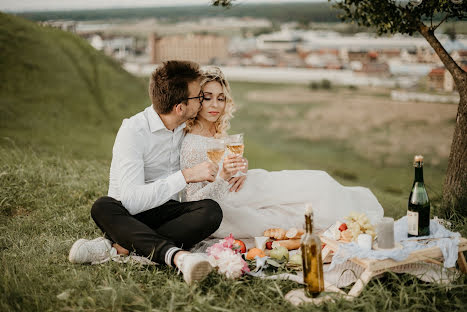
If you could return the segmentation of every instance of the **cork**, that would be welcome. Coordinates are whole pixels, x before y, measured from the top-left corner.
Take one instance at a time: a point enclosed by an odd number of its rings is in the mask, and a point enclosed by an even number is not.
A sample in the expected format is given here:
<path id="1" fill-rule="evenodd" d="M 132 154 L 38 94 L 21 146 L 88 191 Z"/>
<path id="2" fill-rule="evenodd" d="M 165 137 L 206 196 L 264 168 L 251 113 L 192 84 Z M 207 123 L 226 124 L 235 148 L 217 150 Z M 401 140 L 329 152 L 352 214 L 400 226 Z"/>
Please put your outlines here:
<path id="1" fill-rule="evenodd" d="M 414 162 L 423 162 L 423 158 L 424 159 L 422 155 L 417 155 L 415 156 L 414 157 Z"/>
<path id="2" fill-rule="evenodd" d="M 424 157 L 421 155 L 418 155 L 414 156 L 414 164 L 413 162 L 414 167 L 422 167 L 423 165 L 423 161 Z"/>

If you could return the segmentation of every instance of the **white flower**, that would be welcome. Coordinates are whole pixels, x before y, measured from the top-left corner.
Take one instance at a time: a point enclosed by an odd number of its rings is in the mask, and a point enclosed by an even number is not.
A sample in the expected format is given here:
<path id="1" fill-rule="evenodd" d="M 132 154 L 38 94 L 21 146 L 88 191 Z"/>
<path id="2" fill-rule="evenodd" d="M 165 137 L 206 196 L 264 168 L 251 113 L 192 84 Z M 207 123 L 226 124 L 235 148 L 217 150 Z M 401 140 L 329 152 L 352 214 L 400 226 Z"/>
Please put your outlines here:
<path id="1" fill-rule="evenodd" d="M 240 254 L 236 254 L 232 249 L 225 249 L 217 254 L 215 259 L 212 255 L 210 258 L 211 264 L 217 267 L 220 274 L 224 274 L 227 278 L 231 278 L 235 279 L 243 275 L 243 271 L 245 264 L 245 262 L 242 258 Z"/>

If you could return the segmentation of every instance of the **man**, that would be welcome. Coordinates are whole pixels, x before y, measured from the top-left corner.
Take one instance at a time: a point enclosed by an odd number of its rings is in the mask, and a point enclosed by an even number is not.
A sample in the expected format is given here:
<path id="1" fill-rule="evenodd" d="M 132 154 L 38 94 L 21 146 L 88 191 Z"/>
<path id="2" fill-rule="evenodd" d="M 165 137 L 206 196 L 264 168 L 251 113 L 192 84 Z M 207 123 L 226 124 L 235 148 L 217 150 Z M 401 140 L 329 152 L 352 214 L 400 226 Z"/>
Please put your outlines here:
<path id="1" fill-rule="evenodd" d="M 185 61 L 168 61 L 153 72 L 150 79 L 149 90 L 152 105 L 129 119 L 124 120 L 118 132 L 113 149 L 108 196 L 99 198 L 94 204 L 91 210 L 92 219 L 105 234 L 106 238 L 99 238 L 91 241 L 82 239 L 75 242 L 70 251 L 69 260 L 74 263 L 101 262 L 117 254 L 127 254 L 131 250 L 156 262 L 178 267 L 187 283 L 204 278 L 212 269 L 205 256 L 201 254 L 193 254 L 185 251 L 217 230 L 222 220 L 222 212 L 219 205 L 211 200 L 180 203 L 178 194 L 189 183 L 206 181 L 214 182 L 219 167 L 211 162 L 205 162 L 191 168 L 180 170 L 179 152 L 184 133 L 185 121 L 196 116 L 201 107 L 204 96 L 200 88 L 199 64 Z"/>

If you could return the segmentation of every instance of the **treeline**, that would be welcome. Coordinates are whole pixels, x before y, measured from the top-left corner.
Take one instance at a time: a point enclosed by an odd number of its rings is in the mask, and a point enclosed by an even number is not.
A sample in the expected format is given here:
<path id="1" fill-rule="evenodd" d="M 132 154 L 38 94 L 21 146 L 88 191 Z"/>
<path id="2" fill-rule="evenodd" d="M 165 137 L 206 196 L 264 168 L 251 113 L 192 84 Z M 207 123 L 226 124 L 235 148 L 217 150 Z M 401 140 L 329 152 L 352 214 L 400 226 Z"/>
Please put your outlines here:
<path id="1" fill-rule="evenodd" d="M 227 9 L 221 7 L 205 6 L 163 7 L 153 8 L 137 8 L 115 9 L 82 10 L 70 11 L 53 11 L 17 13 L 17 15 L 34 21 L 57 20 L 61 19 L 82 21 L 115 19 L 165 18 L 168 21 L 177 21 L 191 19 L 195 19 L 201 17 L 244 17 L 267 18 L 274 22 L 283 22 L 294 21 L 305 24 L 312 22 L 338 22 L 339 18 L 337 16 L 339 12 L 326 2 L 309 4 L 301 2 L 302 3 L 253 4 L 241 3 Z"/>

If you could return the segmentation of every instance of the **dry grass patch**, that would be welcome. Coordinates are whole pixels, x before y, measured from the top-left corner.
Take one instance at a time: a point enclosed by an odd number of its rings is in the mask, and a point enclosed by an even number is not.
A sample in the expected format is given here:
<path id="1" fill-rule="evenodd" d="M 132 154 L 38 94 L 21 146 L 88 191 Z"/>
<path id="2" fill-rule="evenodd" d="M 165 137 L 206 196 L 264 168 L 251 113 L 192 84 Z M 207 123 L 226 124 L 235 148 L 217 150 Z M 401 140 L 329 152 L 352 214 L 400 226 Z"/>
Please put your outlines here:
<path id="1" fill-rule="evenodd" d="M 402 155 L 421 153 L 428 155 L 430 162 L 436 165 L 448 159 L 454 126 L 453 120 L 457 111 L 457 105 L 432 103 L 410 102 L 397 102 L 381 96 L 381 90 L 376 90 L 368 94 L 367 90 L 358 92 L 344 91 L 314 91 L 297 88 L 264 92 L 256 90 L 248 93 L 248 99 L 265 101 L 269 104 L 281 104 L 318 103 L 323 105 L 311 106 L 299 121 L 289 122 L 290 118 L 299 116 L 294 106 L 286 105 L 277 111 L 276 106 L 267 114 L 274 118 L 270 125 L 271 129 L 285 130 L 292 136 L 312 141 L 327 140 L 335 140 L 347 142 L 360 155 L 370 160 L 378 161 L 382 159 L 387 164 L 400 164 Z"/>

